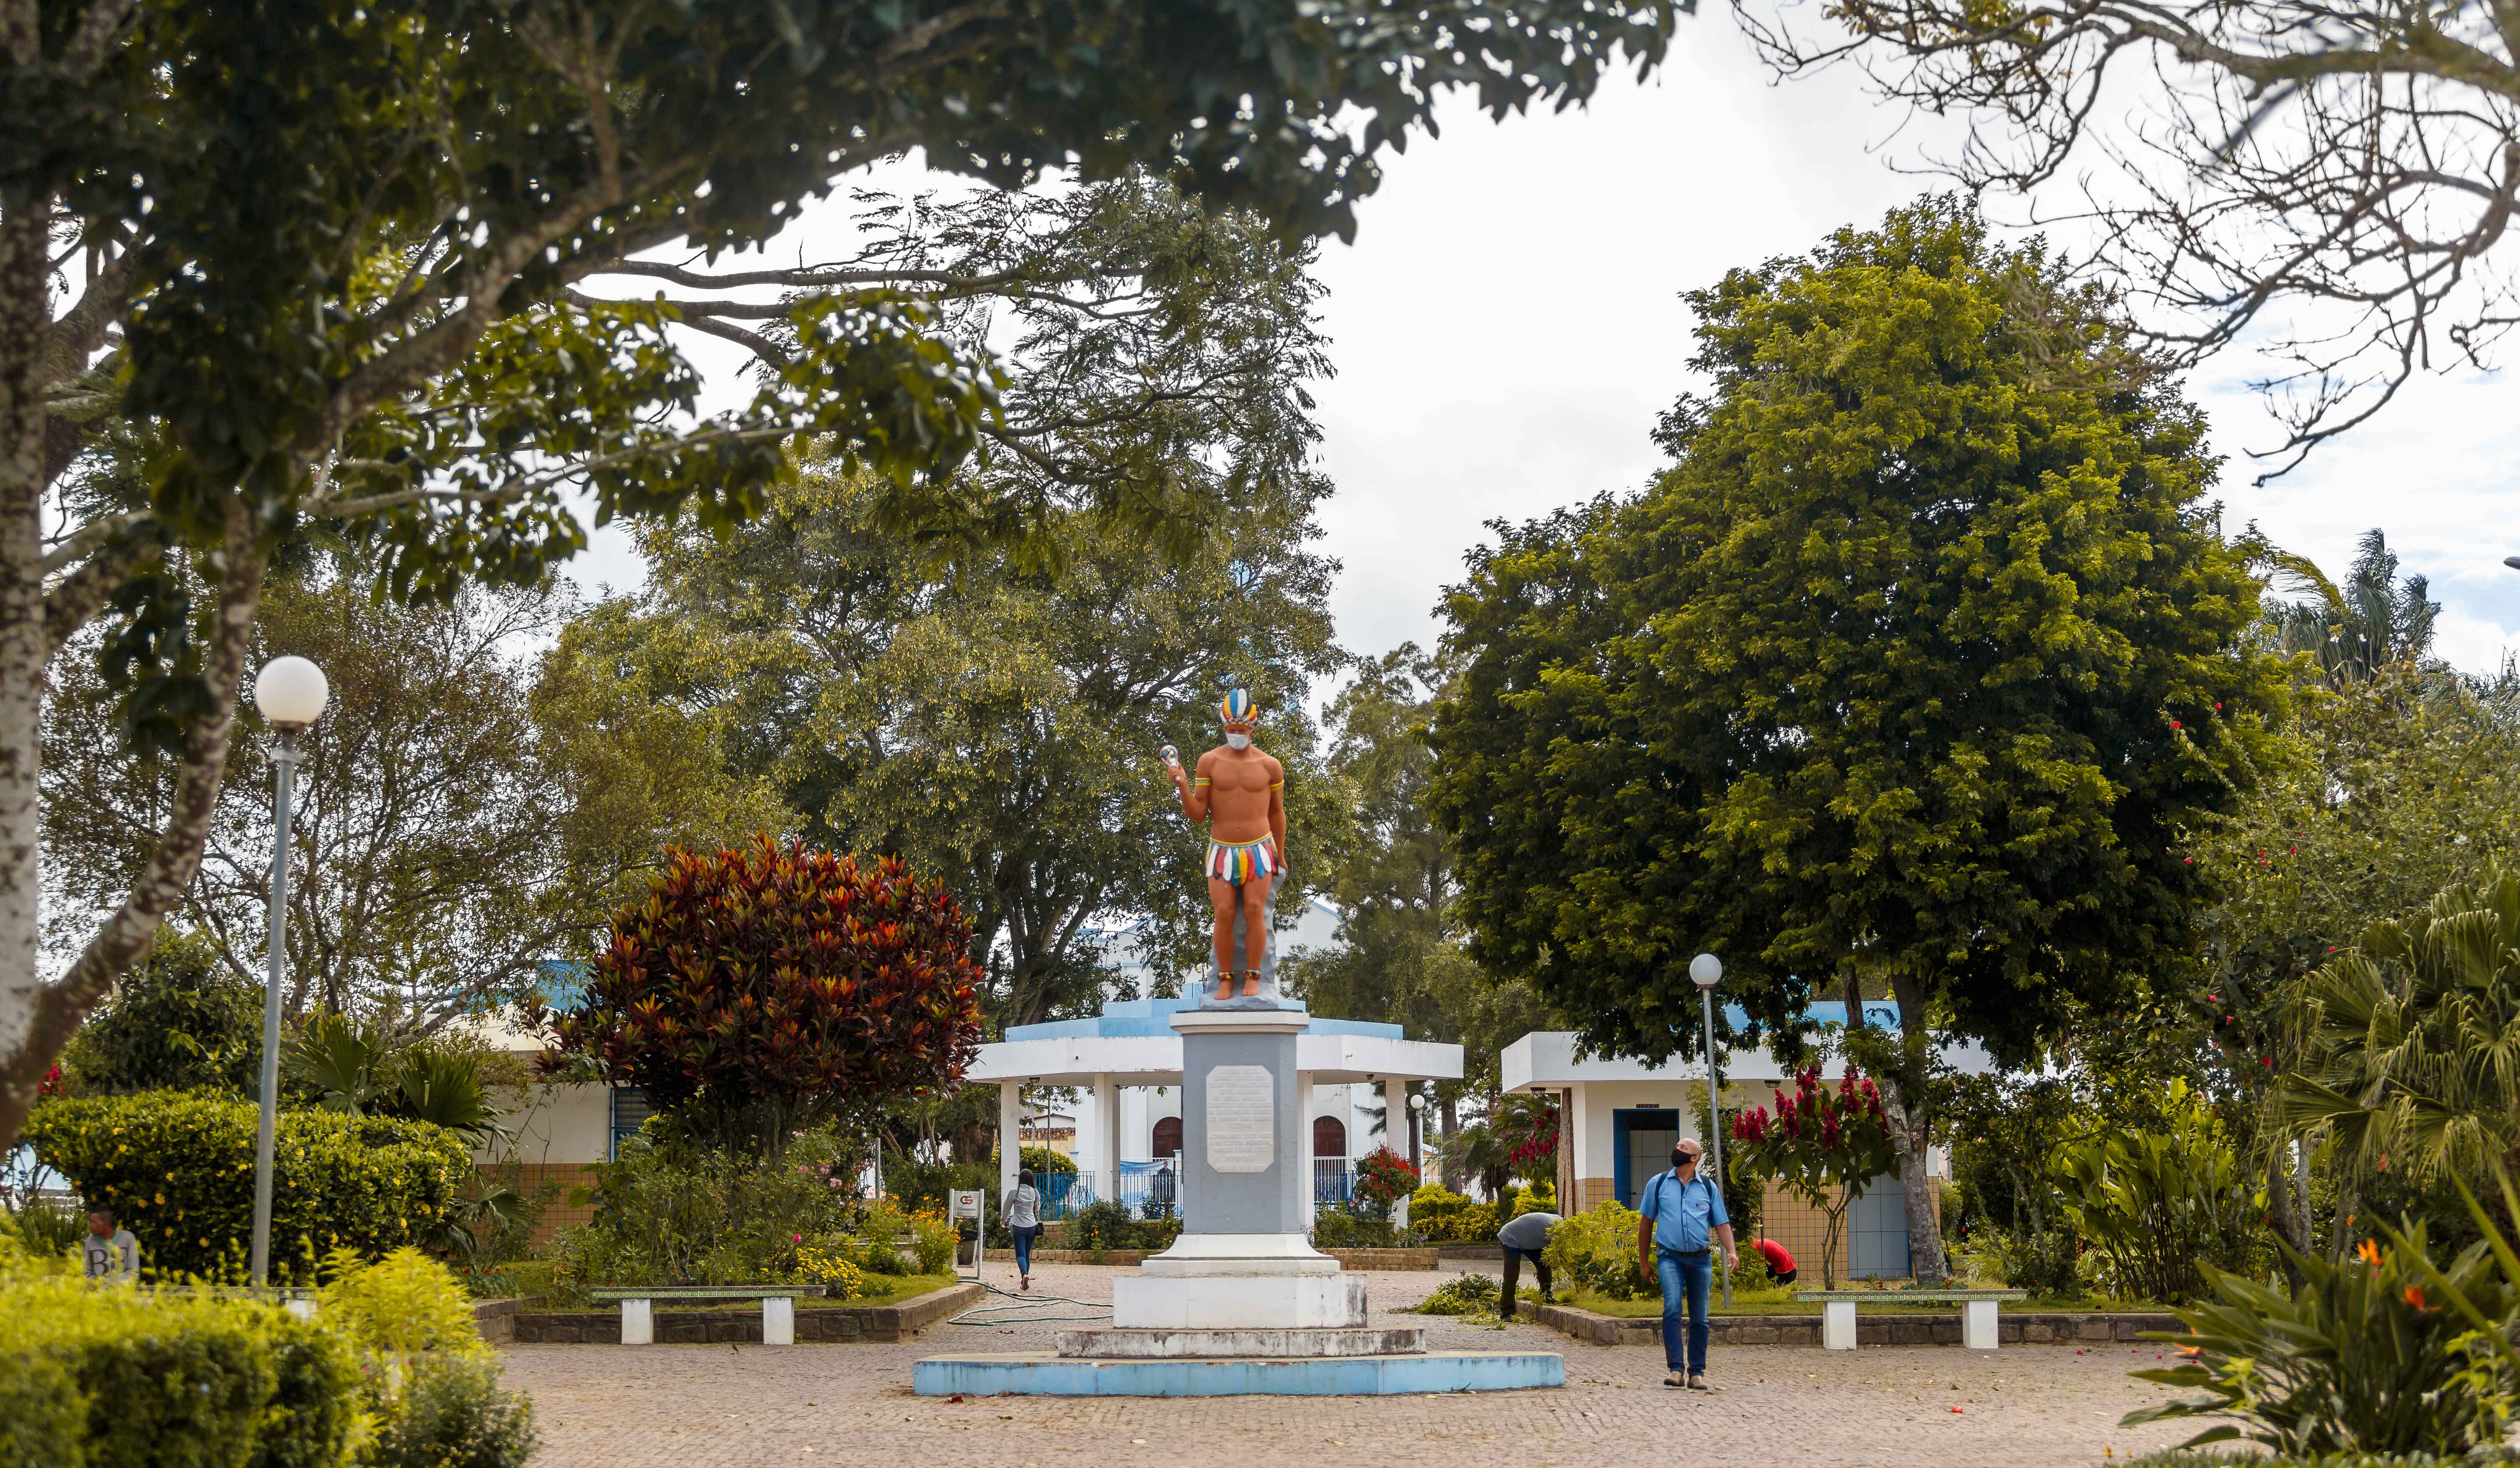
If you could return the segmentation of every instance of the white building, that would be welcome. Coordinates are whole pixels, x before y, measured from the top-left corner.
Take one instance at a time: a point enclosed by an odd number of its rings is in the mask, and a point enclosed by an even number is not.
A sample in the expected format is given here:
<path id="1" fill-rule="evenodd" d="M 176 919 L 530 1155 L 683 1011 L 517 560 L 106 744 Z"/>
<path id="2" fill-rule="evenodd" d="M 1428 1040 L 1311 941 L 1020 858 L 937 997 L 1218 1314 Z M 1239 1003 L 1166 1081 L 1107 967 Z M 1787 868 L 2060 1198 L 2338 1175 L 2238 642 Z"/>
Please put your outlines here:
<path id="1" fill-rule="evenodd" d="M 1529 1032 L 1500 1053 L 1501 1083 L 1506 1092 L 1554 1095 L 1571 1125 L 1561 1124 L 1561 1134 L 1570 1144 L 1575 1209 L 1613 1199 L 1635 1208 L 1646 1182 L 1669 1166 L 1669 1153 L 1684 1135 L 1700 1141 L 1707 1077 L 1703 1060 L 1649 1063 L 1632 1059 L 1578 1057 L 1572 1032 Z M 1847 1274 L 1904 1276 L 1908 1270 L 1908 1232 L 1902 1194 L 1894 1176 L 1868 1185 L 1849 1211 L 1840 1258 Z M 1788 1074 L 1767 1048 L 1734 1048 L 1722 1055 L 1722 1107 L 1727 1116 L 1773 1103 L 1776 1090 L 1787 1089 Z M 1767 1228 L 1802 1261 L 1820 1247 L 1822 1223 L 1806 1207 L 1772 1188 L 1765 1203 Z M 1965 1074 L 1982 1074 L 1994 1067 L 1982 1046 L 1944 1045 L 1944 1058 Z M 1864 1022 L 1872 1029 L 1896 1032 L 1897 1010 L 1889 1001 L 1867 1001 Z M 1843 1002 L 1815 1002 L 1805 1012 L 1812 1023 L 1842 1028 L 1846 1018 Z M 1948 1160 L 1937 1147 L 1928 1154 L 1929 1176 L 1946 1177 Z M 1727 1022 L 1736 1030 L 1747 1025 L 1746 1011 L 1727 1005 Z"/>

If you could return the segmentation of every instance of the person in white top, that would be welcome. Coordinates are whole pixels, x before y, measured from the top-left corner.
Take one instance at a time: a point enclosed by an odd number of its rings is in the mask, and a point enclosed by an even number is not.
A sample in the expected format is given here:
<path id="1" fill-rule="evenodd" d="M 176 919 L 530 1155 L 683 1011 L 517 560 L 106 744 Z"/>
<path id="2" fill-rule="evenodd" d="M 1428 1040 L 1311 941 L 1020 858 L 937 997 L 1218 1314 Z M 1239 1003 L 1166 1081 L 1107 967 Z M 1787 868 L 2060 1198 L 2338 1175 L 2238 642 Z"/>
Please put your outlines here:
<path id="1" fill-rule="evenodd" d="M 1017 1184 L 1003 1200 L 1002 1216 L 1012 1237 L 1021 1290 L 1029 1291 L 1029 1264 L 1033 1240 L 1040 1232 L 1039 1213 L 1040 1197 L 1034 1173 L 1029 1169 L 1019 1170 Z"/>
<path id="2" fill-rule="evenodd" d="M 96 1207 L 89 1212 L 90 1232 L 84 1240 L 83 1257 L 85 1277 L 123 1283 L 137 1282 L 139 1268 L 139 1252 L 136 1237 L 129 1229 L 118 1227 L 115 1213 L 109 1207 Z"/>

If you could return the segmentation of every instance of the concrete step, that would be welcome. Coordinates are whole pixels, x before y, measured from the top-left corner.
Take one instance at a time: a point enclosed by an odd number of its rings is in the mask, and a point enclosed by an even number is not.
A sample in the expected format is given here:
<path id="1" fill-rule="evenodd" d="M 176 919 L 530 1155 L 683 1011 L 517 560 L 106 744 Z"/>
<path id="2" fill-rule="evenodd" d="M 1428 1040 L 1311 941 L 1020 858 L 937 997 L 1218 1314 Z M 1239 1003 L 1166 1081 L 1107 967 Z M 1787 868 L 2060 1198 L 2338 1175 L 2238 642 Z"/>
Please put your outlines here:
<path id="1" fill-rule="evenodd" d="M 1564 1359 L 1555 1354 L 1508 1352 L 1433 1352 L 1420 1354 L 1369 1357 L 1283 1358 L 1087 1359 L 988 1353 L 947 1355 L 921 1359 L 914 1364 L 914 1390 L 919 1396 L 994 1395 L 1181 1397 L 1259 1395 L 1311 1396 L 1381 1396 L 1563 1387 Z"/>
<path id="2" fill-rule="evenodd" d="M 1081 1329 L 1060 1332 L 1058 1351 L 1061 1357 L 1092 1359 L 1139 1359 L 1240 1357 L 1306 1358 L 1423 1354 L 1423 1328 L 1201 1329 Z"/>

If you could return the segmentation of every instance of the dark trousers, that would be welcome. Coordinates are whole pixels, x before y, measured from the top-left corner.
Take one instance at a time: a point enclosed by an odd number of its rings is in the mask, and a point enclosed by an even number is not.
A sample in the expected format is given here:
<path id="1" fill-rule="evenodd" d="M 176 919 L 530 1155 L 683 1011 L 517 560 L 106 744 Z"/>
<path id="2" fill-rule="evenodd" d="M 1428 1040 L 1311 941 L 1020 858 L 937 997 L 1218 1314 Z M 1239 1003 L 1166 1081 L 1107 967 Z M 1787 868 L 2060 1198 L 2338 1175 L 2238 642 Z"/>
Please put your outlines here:
<path id="1" fill-rule="evenodd" d="M 1041 1230 L 1039 1225 L 1011 1228 L 1014 1253 L 1019 1274 L 1028 1276 L 1030 1271 L 1029 1264 L 1033 1242 Z"/>
<path id="2" fill-rule="evenodd" d="M 1709 1296 L 1712 1275 L 1711 1251 L 1686 1255 L 1663 1249 L 1658 1256 L 1657 1271 L 1662 1292 L 1662 1333 L 1668 1370 L 1695 1374 L 1704 1372 L 1710 1332 Z M 1687 1357 L 1682 1354 L 1681 1317 L 1685 1302 L 1688 1318 Z"/>
<path id="3" fill-rule="evenodd" d="M 1549 1267 L 1539 1253 L 1516 1249 L 1509 1246 L 1502 1246 L 1504 1253 L 1503 1291 L 1499 1314 L 1505 1318 L 1512 1318 L 1519 1285 L 1520 1264 L 1525 1259 L 1529 1260 L 1544 1295 L 1553 1294 L 1552 1276 Z"/>

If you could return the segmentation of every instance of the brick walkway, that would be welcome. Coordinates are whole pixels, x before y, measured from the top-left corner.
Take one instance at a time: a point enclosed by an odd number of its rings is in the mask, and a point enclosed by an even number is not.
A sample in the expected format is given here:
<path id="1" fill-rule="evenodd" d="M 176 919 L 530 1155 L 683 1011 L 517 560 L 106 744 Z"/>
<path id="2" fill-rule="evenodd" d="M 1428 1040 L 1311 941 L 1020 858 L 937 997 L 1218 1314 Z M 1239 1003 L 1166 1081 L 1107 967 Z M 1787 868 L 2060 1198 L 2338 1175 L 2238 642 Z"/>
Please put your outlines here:
<path id="1" fill-rule="evenodd" d="M 1407 1399 L 919 1399 L 907 1390 L 913 1360 L 945 1350 L 1053 1350 L 1057 1325 L 934 1327 L 916 1343 L 788 1348 L 518 1346 L 505 1350 L 509 1383 L 533 1394 L 545 1446 L 536 1468 L 680 1468 L 930 1464 L 1028 1468 L 1303 1464 L 1306 1468 L 1576 1464 L 1916 1465 L 1923 1468 L 2086 1465 L 2168 1446 L 2194 1431 L 2171 1423 L 2120 1430 L 2123 1412 L 2167 1391 L 2125 1375 L 2154 1358 L 2153 1349 L 2020 1347 L 1986 1356 L 1951 1348 L 1733 1348 L 1714 1357 L 1714 1395 L 1664 1388 L 1658 1351 L 1586 1345 L 1526 1323 L 1487 1331 L 1384 1312 L 1423 1297 L 1444 1274 L 1370 1273 L 1374 1324 L 1424 1324 L 1435 1349 L 1555 1349 L 1567 1357 L 1568 1386 L 1561 1391 Z M 1051 1293 L 1107 1301 L 1111 1268 L 1043 1266 L 1034 1282 Z"/>

